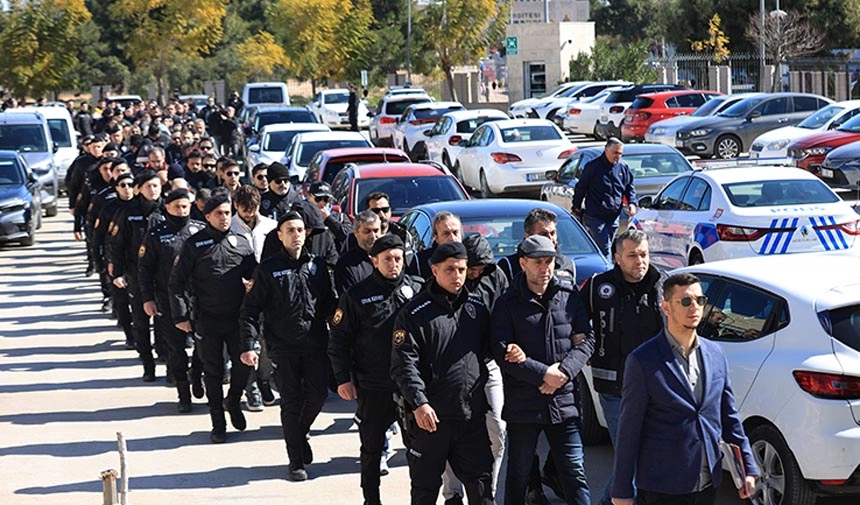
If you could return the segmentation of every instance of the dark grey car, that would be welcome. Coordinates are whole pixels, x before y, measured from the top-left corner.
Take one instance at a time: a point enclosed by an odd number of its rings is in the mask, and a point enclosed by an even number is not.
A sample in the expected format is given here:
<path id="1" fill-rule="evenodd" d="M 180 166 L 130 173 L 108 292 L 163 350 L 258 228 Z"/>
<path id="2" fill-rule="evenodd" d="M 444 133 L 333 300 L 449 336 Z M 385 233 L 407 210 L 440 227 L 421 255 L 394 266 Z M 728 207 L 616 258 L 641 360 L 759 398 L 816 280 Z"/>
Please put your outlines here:
<path id="1" fill-rule="evenodd" d="M 833 102 L 829 99 L 818 95 L 802 93 L 768 93 L 748 98 L 739 102 L 716 115 L 685 125 L 676 132 L 675 147 L 685 154 L 728 159 L 738 157 L 742 152 L 746 152 L 755 139 L 763 133 L 781 127 L 795 125 L 817 110 Z"/>
<path id="2" fill-rule="evenodd" d="M 822 163 L 820 170 L 819 177 L 830 186 L 834 188 L 842 188 L 860 190 L 860 142 L 854 142 L 836 148 L 829 152 Z"/>

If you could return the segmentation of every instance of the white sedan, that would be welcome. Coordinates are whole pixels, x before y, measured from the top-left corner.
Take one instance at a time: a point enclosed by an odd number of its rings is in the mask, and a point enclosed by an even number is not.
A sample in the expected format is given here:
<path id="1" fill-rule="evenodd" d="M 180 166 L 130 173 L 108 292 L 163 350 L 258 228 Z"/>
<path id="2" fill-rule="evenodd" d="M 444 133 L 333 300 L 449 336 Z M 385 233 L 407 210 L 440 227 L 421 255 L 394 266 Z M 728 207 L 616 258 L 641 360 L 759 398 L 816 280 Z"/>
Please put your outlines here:
<path id="1" fill-rule="evenodd" d="M 328 126 L 316 123 L 286 123 L 282 124 L 273 124 L 264 126 L 257 137 L 260 142 L 248 146 L 247 165 L 250 169 L 260 163 L 269 164 L 275 161 L 280 161 L 294 136 L 300 133 L 314 131 L 331 131 Z"/>
<path id="2" fill-rule="evenodd" d="M 508 119 L 507 115 L 503 112 L 495 109 L 478 109 L 474 110 L 448 112 L 441 117 L 431 129 L 424 133 L 427 138 L 425 142 L 427 159 L 439 162 L 453 170 L 454 162 L 462 149 L 460 142 L 469 140 L 473 132 L 481 125 L 487 122 Z"/>
<path id="3" fill-rule="evenodd" d="M 787 154 L 787 146 L 793 141 L 806 136 L 836 128 L 860 113 L 860 100 L 850 100 L 827 105 L 812 114 L 795 126 L 787 126 L 766 132 L 755 139 L 750 148 L 750 158 L 755 159 L 761 164 L 781 164 L 788 165 L 793 164 L 794 159 Z"/>
<path id="4" fill-rule="evenodd" d="M 440 102 L 432 102 L 416 103 L 408 106 L 397 120 L 392 132 L 392 147 L 403 150 L 414 160 L 421 160 L 426 159 L 425 144 L 426 139 L 424 132 L 431 129 L 438 119 L 443 115 L 449 112 L 466 110 L 462 103 L 451 101 L 444 101 Z"/>
<path id="5" fill-rule="evenodd" d="M 553 122 L 542 119 L 514 119 L 486 123 L 477 129 L 456 160 L 454 172 L 460 174 L 464 185 L 480 190 L 482 197 L 487 198 L 497 194 L 530 192 L 538 193 L 546 178 L 546 171 L 557 169 L 560 162 L 575 152 L 576 148 Z"/>
<path id="6" fill-rule="evenodd" d="M 652 262 L 664 269 L 724 259 L 795 253 L 853 249 L 859 242 L 855 239 L 860 232 L 860 216 L 822 181 L 811 173 L 792 167 L 742 167 L 700 171 L 680 175 L 667 184 L 655 198 L 645 197 L 639 200 L 640 211 L 631 220 L 631 225 L 645 232 L 649 240 Z"/>
<path id="7" fill-rule="evenodd" d="M 350 126 L 347 110 L 349 101 L 349 89 L 330 89 L 319 91 L 313 102 L 308 105 L 308 107 L 318 119 L 320 123 L 324 124 L 334 129 L 348 129 Z M 369 123 L 368 110 L 363 101 L 359 100 L 358 121 L 358 125 L 360 129 L 368 127 Z"/>
<path id="8" fill-rule="evenodd" d="M 542 97 L 526 98 L 513 103 L 509 106 L 508 113 L 511 118 L 528 118 L 533 113 L 532 108 L 544 98 L 549 99 L 559 97 L 568 91 L 591 81 L 572 81 L 563 83 L 549 93 Z"/>
<path id="9" fill-rule="evenodd" d="M 591 98 L 572 103 L 563 111 L 556 114 L 557 123 L 561 121 L 563 129 L 573 134 L 580 134 L 595 137 L 595 126 L 599 118 L 601 106 L 614 88 L 608 88 Z"/>
<path id="10" fill-rule="evenodd" d="M 303 181 L 309 164 L 317 152 L 338 148 L 361 147 L 373 147 L 369 140 L 360 132 L 346 131 L 330 132 L 308 132 L 295 135 L 287 149 L 286 153 L 281 161 L 288 168 L 291 178 L 295 178 L 299 181 Z"/>

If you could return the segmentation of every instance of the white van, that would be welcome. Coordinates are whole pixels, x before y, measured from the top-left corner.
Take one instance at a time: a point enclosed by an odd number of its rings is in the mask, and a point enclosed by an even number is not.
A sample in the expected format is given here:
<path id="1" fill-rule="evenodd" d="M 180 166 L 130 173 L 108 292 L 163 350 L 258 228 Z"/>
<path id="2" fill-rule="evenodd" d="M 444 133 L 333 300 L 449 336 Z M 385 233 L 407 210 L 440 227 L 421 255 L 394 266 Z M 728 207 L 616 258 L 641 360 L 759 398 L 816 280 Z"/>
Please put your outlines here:
<path id="1" fill-rule="evenodd" d="M 284 82 L 258 82 L 256 83 L 249 83 L 244 86 L 242 94 L 242 99 L 246 107 L 253 105 L 258 105 L 263 104 L 290 105 L 290 98 L 287 86 Z"/>
<path id="2" fill-rule="evenodd" d="M 77 147 L 79 134 L 74 128 L 73 119 L 67 108 L 63 107 L 25 107 L 13 109 L 8 109 L 8 112 L 37 112 L 45 118 L 49 127 L 52 140 L 57 148 L 53 155 L 61 189 L 65 189 L 65 177 L 69 167 L 80 152 Z"/>

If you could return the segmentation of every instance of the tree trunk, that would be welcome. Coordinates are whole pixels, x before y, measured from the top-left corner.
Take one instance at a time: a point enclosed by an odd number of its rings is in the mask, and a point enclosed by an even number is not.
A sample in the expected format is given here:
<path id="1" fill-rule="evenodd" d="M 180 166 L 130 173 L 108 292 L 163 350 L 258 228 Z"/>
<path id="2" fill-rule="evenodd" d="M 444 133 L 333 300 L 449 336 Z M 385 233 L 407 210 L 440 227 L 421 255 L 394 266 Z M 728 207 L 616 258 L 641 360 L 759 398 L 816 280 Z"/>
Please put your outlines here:
<path id="1" fill-rule="evenodd" d="M 453 69 L 451 65 L 443 62 L 442 67 L 444 71 L 448 88 L 450 94 L 451 100 L 455 101 L 459 101 L 457 95 L 454 83 Z"/>

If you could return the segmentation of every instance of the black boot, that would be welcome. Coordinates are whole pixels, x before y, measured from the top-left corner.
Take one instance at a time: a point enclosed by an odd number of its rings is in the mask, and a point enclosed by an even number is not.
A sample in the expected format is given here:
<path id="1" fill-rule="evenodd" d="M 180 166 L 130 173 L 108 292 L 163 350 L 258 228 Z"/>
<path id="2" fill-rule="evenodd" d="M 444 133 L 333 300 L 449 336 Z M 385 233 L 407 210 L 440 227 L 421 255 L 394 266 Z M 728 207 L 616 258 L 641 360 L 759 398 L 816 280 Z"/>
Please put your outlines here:
<path id="1" fill-rule="evenodd" d="M 226 438 L 226 421 L 224 411 L 219 409 L 214 409 L 210 407 L 210 416 L 213 428 L 210 433 L 210 441 L 217 444 L 224 443 Z"/>
<path id="2" fill-rule="evenodd" d="M 241 408 L 240 401 L 241 396 L 228 396 L 224 401 L 224 410 L 228 412 L 230 416 L 231 423 L 236 430 L 243 431 L 247 428 L 246 420 Z"/>
<path id="3" fill-rule="evenodd" d="M 143 382 L 155 382 L 156 378 L 155 371 L 155 362 L 151 360 L 144 360 L 144 367 Z"/>
<path id="4" fill-rule="evenodd" d="M 125 337 L 125 343 L 124 345 L 126 350 L 136 350 L 135 339 L 133 332 L 131 324 L 123 326 L 123 330 Z"/>
<path id="5" fill-rule="evenodd" d="M 191 412 L 192 408 L 190 385 L 188 382 L 186 382 L 177 384 L 177 389 L 179 401 L 177 408 L 179 413 L 187 413 Z"/>

